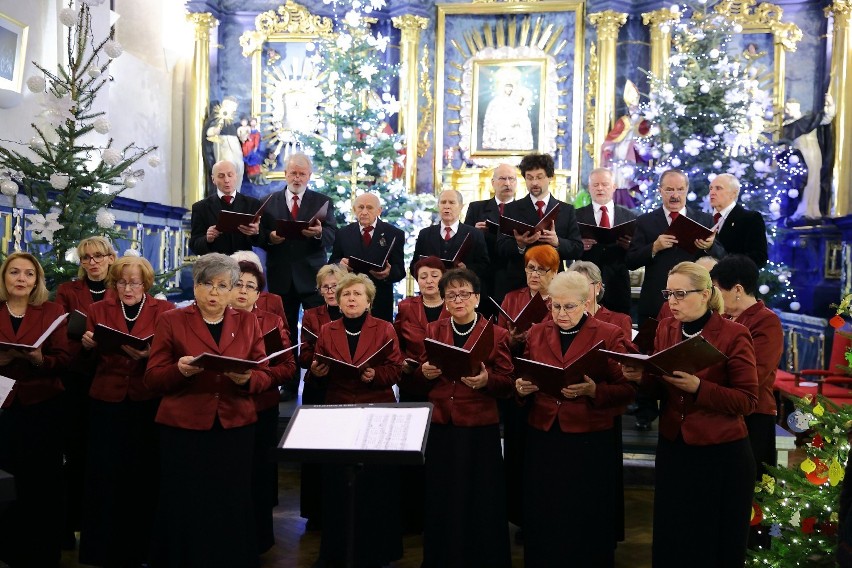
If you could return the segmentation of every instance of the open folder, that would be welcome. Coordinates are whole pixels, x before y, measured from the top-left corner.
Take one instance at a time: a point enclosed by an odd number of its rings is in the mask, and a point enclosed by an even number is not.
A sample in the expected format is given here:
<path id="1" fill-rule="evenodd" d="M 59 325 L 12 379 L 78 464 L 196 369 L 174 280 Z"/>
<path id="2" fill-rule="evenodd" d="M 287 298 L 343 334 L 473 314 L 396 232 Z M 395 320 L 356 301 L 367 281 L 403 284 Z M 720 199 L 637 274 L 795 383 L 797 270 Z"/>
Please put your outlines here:
<path id="1" fill-rule="evenodd" d="M 280 219 L 276 221 L 276 227 L 275 232 L 279 237 L 293 239 L 303 239 L 307 238 L 301 232 L 307 229 L 318 222 L 326 221 L 329 203 L 327 200 L 311 218 L 309 221 L 301 221 Z"/>
<path id="2" fill-rule="evenodd" d="M 653 350 L 656 333 L 659 322 L 656 318 L 647 318 L 643 323 L 639 325 L 632 339 L 634 345 L 638 348 L 641 353 L 651 353 Z"/>
<path id="3" fill-rule="evenodd" d="M 372 270 L 379 271 L 383 270 L 387 262 L 397 238 L 395 236 L 391 241 L 386 253 L 380 264 L 377 264 L 351 255 L 348 260 L 350 269 L 354 272 L 359 273 L 367 273 Z"/>
<path id="4" fill-rule="evenodd" d="M 0 342 L 0 350 L 7 350 L 14 349 L 22 351 L 33 351 L 41 347 L 41 346 L 46 340 L 68 316 L 68 313 L 60 315 L 56 320 L 55 319 L 41 336 L 37 339 L 35 343 L 31 345 L 7 342 Z"/>
<path id="5" fill-rule="evenodd" d="M 315 354 L 315 357 L 319 363 L 328 365 L 330 369 L 328 375 L 333 380 L 342 379 L 359 380 L 363 371 L 369 367 L 375 362 L 385 358 L 390 350 L 394 340 L 389 340 L 372 354 L 367 357 L 361 362 L 357 364 L 352 364 L 335 358 L 320 354 Z"/>
<path id="6" fill-rule="evenodd" d="M 522 358 L 515 358 L 515 375 L 523 379 L 530 381 L 538 387 L 540 391 L 556 398 L 563 397 L 561 389 L 573 384 L 581 383 L 585 374 L 596 380 L 607 373 L 608 369 L 607 365 L 608 359 L 606 355 L 601 349 L 605 342 L 600 341 L 589 350 L 564 367 L 556 366 Z"/>
<path id="7" fill-rule="evenodd" d="M 254 214 L 245 213 L 230 211 L 225 209 L 221 210 L 217 219 L 216 227 L 218 231 L 225 233 L 234 233 L 239 232 L 238 226 L 247 225 L 258 222 L 269 200 L 273 194 L 270 194 Z"/>
<path id="8" fill-rule="evenodd" d="M 547 230 L 556 220 L 561 206 L 557 203 L 551 211 L 547 212 L 539 222 L 535 226 L 504 216 L 500 217 L 499 225 L 501 233 L 514 238 L 513 230 L 521 234 L 530 234 Z"/>
<path id="9" fill-rule="evenodd" d="M 473 240 L 469 232 L 465 237 L 452 259 L 446 259 L 442 258 L 440 259 L 444 264 L 446 268 L 453 268 L 458 266 L 458 264 L 464 262 L 466 257 L 473 245 Z"/>
<path id="10" fill-rule="evenodd" d="M 99 351 L 119 351 L 124 353 L 121 349 L 122 345 L 127 345 L 132 348 L 140 351 L 144 351 L 149 347 L 153 338 L 153 334 L 143 338 L 137 337 L 120 331 L 102 324 L 96 324 L 93 339 L 97 344 Z"/>
<path id="11" fill-rule="evenodd" d="M 699 335 L 683 341 L 652 355 L 625 353 L 601 350 L 611 358 L 623 364 L 634 366 L 644 366 L 646 370 L 656 374 L 673 376 L 673 371 L 681 371 L 692 374 L 727 360 L 727 356 L 719 351 L 703 337 Z"/>
<path id="12" fill-rule="evenodd" d="M 188 365 L 202 368 L 206 370 L 220 372 L 231 372 L 242 373 L 259 366 L 281 355 L 286 352 L 296 348 L 299 345 L 295 345 L 289 348 L 275 352 L 261 359 L 256 361 L 237 358 L 214 354 L 205 352 L 191 360 Z"/>
<path id="13" fill-rule="evenodd" d="M 495 305 L 499 311 L 509 322 L 514 330 L 518 332 L 525 332 L 531 328 L 534 324 L 542 322 L 549 313 L 549 309 L 545 301 L 537 291 L 531 299 L 515 318 L 512 318 L 493 298 L 489 298 Z"/>
<path id="14" fill-rule="evenodd" d="M 481 370 L 481 364 L 487 360 L 494 348 L 494 334 L 493 323 L 489 319 L 473 345 L 469 350 L 440 342 L 430 338 L 424 339 L 424 344 L 428 362 L 442 371 L 443 376 L 456 380 L 460 378 L 478 375 Z"/>
<path id="15" fill-rule="evenodd" d="M 581 237 L 587 239 L 593 239 L 599 243 L 604 245 L 615 244 L 621 237 L 626 236 L 632 237 L 635 231 L 636 224 L 636 220 L 635 219 L 610 227 L 601 227 L 596 225 L 579 222 L 577 223 L 581 233 Z"/>
<path id="16" fill-rule="evenodd" d="M 671 223 L 667 231 L 662 234 L 674 235 L 677 239 L 677 246 L 691 254 L 697 254 L 699 249 L 695 245 L 695 239 L 707 239 L 714 233 L 713 229 L 708 228 L 682 214 L 677 216 Z"/>

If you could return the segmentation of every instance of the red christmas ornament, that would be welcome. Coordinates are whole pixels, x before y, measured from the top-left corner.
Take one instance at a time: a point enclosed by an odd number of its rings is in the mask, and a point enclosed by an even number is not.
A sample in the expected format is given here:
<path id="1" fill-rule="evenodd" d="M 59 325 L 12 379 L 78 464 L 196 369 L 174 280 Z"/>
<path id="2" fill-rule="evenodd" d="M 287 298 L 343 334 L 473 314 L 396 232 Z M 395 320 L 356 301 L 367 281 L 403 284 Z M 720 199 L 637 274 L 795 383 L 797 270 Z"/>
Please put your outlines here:
<path id="1" fill-rule="evenodd" d="M 808 517 L 802 520 L 801 529 L 804 534 L 811 534 L 814 532 L 816 521 L 816 517 Z"/>
<path id="2" fill-rule="evenodd" d="M 831 522 L 827 522 L 819 525 L 818 528 L 819 531 L 827 536 L 832 537 L 837 534 L 838 527 L 837 523 Z"/>
<path id="3" fill-rule="evenodd" d="M 757 503 L 753 502 L 752 514 L 750 524 L 752 526 L 756 526 L 760 524 L 763 519 L 763 515 L 762 510 Z"/>
<path id="4" fill-rule="evenodd" d="M 812 472 L 805 474 L 808 481 L 815 485 L 822 485 L 828 481 L 828 466 L 817 458 L 813 458 L 813 461 L 816 467 Z"/>
<path id="5" fill-rule="evenodd" d="M 836 329 L 840 329 L 846 323 L 843 317 L 839 315 L 836 315 L 831 318 L 829 322 L 832 327 Z"/>
<path id="6" fill-rule="evenodd" d="M 822 435 L 817 434 L 812 440 L 812 446 L 816 448 L 820 449 L 824 447 L 824 442 L 821 436 Z"/>

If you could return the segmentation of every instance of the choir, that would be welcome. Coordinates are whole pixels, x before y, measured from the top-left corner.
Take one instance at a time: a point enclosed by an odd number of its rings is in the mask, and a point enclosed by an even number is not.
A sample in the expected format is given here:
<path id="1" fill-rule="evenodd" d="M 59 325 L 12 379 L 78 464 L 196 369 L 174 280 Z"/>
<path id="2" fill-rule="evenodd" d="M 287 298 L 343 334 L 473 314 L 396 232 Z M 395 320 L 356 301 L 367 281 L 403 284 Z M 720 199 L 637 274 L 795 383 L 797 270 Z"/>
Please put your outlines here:
<path id="1" fill-rule="evenodd" d="M 227 163 L 212 168 L 217 194 L 193 206 L 194 303 L 181 309 L 150 294 L 155 272 L 144 257 L 119 257 L 105 238 L 81 240 L 79 279 L 61 285 L 51 303 L 37 257 L 15 252 L 0 267 L 0 374 L 16 381 L 0 413 L 0 467 L 16 476 L 18 500 L 0 514 L 0 559 L 12 566 L 58 566 L 63 530 L 81 530 L 79 561 L 100 566 L 239 568 L 259 565 L 259 555 L 273 546 L 272 515 L 278 491 L 273 449 L 277 442 L 279 388 L 299 384 L 299 369 L 305 370 L 303 404 L 429 402 L 434 406 L 423 468 L 363 467 L 355 490 L 354 557 L 356 566 L 382 566 L 402 557 L 402 530 L 423 532 L 423 567 L 511 567 L 508 522 L 523 528 L 525 566 L 613 566 L 616 543 L 624 538 L 620 417 L 637 396 L 663 401 L 657 462 L 653 554 L 655 566 L 741 566 L 746 551 L 754 466 L 772 462 L 774 413 L 770 381 L 782 347 L 779 319 L 756 298 L 757 266 L 747 255 L 729 255 L 712 237 L 694 242 L 700 253 L 723 257 L 710 273 L 665 230 L 676 215 L 687 215 L 709 226 L 709 220 L 683 206 L 689 180 L 678 170 L 664 173 L 661 182 L 662 209 L 637 218 L 635 235 L 607 245 L 580 236 L 578 221 L 606 229 L 633 218 L 612 203 L 612 173 L 602 169 L 592 171 L 593 204 L 579 211 L 548 194 L 554 166 L 550 157 L 531 153 L 519 165 L 530 195 L 513 200 L 518 170 L 505 163 L 494 169 L 495 198 L 472 204 L 462 224 L 462 196 L 452 189 L 439 195 L 440 223 L 419 233 L 409 271 L 421 293 L 393 304 L 391 287 L 406 273 L 401 254 L 407 235 L 381 220 L 380 199 L 365 193 L 352 203 L 357 222 L 338 230 L 332 213 L 322 214 L 328 198 L 307 188 L 313 167 L 307 155 L 293 154 L 287 165 L 288 187 L 272 196 L 261 215 L 232 234 L 217 230 L 219 211 L 256 212 L 261 205 L 240 197 Z M 605 358 L 553 391 L 518 362 L 519 358 L 565 370 L 594 349 L 636 353 L 623 277 L 627 267 L 646 266 L 639 317 L 662 316 L 653 346 L 656 352 L 700 334 L 727 357 L 724 363 L 690 373 L 675 369 L 670 376 Z M 343 467 L 304 463 L 301 472 L 301 511 L 309 530 L 323 530 L 318 567 L 345 565 L 349 522 L 345 509 L 347 477 Z M 469 369 L 444 368 L 426 352 L 426 339 L 465 350 L 485 340 L 488 356 Z M 552 223 L 532 232 L 504 234 L 494 228 L 504 216 L 534 226 L 557 207 Z M 723 217 L 744 214 L 717 190 Z M 337 364 L 367 361 L 355 374 L 345 374 Z M 74 465 L 86 476 L 63 474 L 63 454 Z M 250 248 L 266 249 L 268 271 Z M 68 521 L 55 507 L 68 502 Z M 234 368 L 233 359 L 260 363 Z M 288 350 L 267 362 L 272 349 Z M 70 511 L 82 501 L 79 521 Z"/>

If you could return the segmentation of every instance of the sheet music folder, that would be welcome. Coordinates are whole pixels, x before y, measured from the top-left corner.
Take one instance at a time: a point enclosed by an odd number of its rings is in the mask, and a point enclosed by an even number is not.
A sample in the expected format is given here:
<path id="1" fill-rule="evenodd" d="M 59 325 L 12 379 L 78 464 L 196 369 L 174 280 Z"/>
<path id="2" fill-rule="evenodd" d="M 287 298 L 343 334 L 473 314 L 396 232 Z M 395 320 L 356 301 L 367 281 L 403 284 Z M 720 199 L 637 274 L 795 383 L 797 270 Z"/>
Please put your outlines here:
<path id="1" fill-rule="evenodd" d="M 583 382 L 584 375 L 589 375 L 593 380 L 607 372 L 607 356 L 601 349 L 605 342 L 600 341 L 588 351 L 578 357 L 564 368 L 522 358 L 515 358 L 515 370 L 518 377 L 528 380 L 540 388 L 539 390 L 556 398 L 563 397 L 561 389 L 570 385 Z"/>
<path id="2" fill-rule="evenodd" d="M 68 316 L 67 312 L 58 317 L 36 341 L 33 345 L 23 344 L 8 342 L 0 342 L 0 351 L 4 350 L 15 349 L 21 351 L 33 351 L 39 348 L 56 329 Z"/>
<path id="3" fill-rule="evenodd" d="M 552 210 L 545 214 L 541 220 L 534 226 L 528 224 L 505 216 L 501 216 L 499 223 L 500 232 L 510 237 L 514 238 L 513 231 L 517 231 L 519 234 L 523 234 L 541 232 L 549 228 L 551 224 L 555 222 L 558 216 L 560 207 L 557 203 Z"/>
<path id="4" fill-rule="evenodd" d="M 247 225 L 257 222 L 260 218 L 272 194 L 270 194 L 254 214 L 245 213 L 230 211 L 225 209 L 221 210 L 217 219 L 216 227 L 220 232 L 227 233 L 235 233 L 239 232 L 238 226 Z"/>
<path id="5" fill-rule="evenodd" d="M 367 274 L 372 270 L 379 271 L 383 270 L 391 253 L 396 241 L 396 237 L 393 237 L 388 247 L 385 256 L 379 264 L 368 261 L 351 255 L 348 260 L 350 269 L 354 272 L 358 273 Z"/>
<path id="6" fill-rule="evenodd" d="M 312 217 L 309 221 L 304 221 L 281 219 L 277 220 L 275 232 L 280 237 L 292 239 L 307 239 L 302 233 L 303 230 L 307 229 L 318 221 L 320 222 L 325 221 L 328 214 L 328 209 L 329 203 L 327 200 Z"/>
<path id="7" fill-rule="evenodd" d="M 446 268 L 453 268 L 458 266 L 458 264 L 464 261 L 473 245 L 473 241 L 469 232 L 465 237 L 452 259 L 446 259 L 442 258 L 440 259 L 444 264 Z"/>
<path id="8" fill-rule="evenodd" d="M 257 361 L 243 359 L 214 354 L 206 352 L 194 358 L 188 365 L 200 367 L 206 370 L 221 372 L 234 372 L 241 373 L 252 369 L 279 356 L 288 351 L 295 349 L 298 344 L 289 348 L 271 354 Z"/>
<path id="9" fill-rule="evenodd" d="M 635 219 L 610 227 L 601 227 L 596 225 L 579 222 L 577 223 L 580 230 L 581 236 L 583 238 L 596 240 L 600 244 L 615 244 L 621 237 L 626 236 L 632 237 L 635 231 L 636 224 L 636 220 Z"/>
<path id="10" fill-rule="evenodd" d="M 486 361 L 494 347 L 494 334 L 493 323 L 490 318 L 474 343 L 470 350 L 443 343 L 430 338 L 423 340 L 428 362 L 441 370 L 444 376 L 455 379 L 463 377 L 478 375 L 481 369 L 481 364 Z"/>
<path id="11" fill-rule="evenodd" d="M 301 405 L 294 413 L 278 445 L 277 454 L 280 461 L 298 461 L 322 463 L 392 465 L 422 465 L 425 460 L 425 452 L 433 405 L 429 403 L 386 403 L 382 404 L 337 405 Z"/>
<path id="12" fill-rule="evenodd" d="M 333 380 L 338 379 L 344 379 L 360 381 L 361 373 L 373 362 L 386 356 L 394 340 L 389 340 L 376 351 L 360 363 L 356 365 L 321 354 L 314 354 L 317 361 L 329 366 L 329 375 Z"/>
<path id="13" fill-rule="evenodd" d="M 682 371 L 692 374 L 727 360 L 727 356 L 719 351 L 703 337 L 699 335 L 683 341 L 652 355 L 612 352 L 614 351 L 600 350 L 619 363 L 637 366 L 642 366 L 656 374 L 672 376 L 674 371 Z"/>
<path id="14" fill-rule="evenodd" d="M 514 319 L 510 316 L 494 298 L 489 297 L 499 311 L 510 323 L 513 328 L 519 332 L 524 332 L 528 330 L 535 324 L 543 321 L 550 311 L 545 301 L 537 291 L 531 298 L 531 299 L 521 311 Z"/>
<path id="15" fill-rule="evenodd" d="M 109 351 L 119 351 L 124 352 L 121 348 L 124 344 L 132 348 L 142 351 L 146 350 L 150 345 L 153 338 L 153 334 L 142 338 L 131 335 L 102 324 L 95 325 L 93 340 L 98 344 L 98 350 Z"/>
<path id="16" fill-rule="evenodd" d="M 697 254 L 699 249 L 695 245 L 694 241 L 697 239 L 708 239 L 713 233 L 713 229 L 708 228 L 682 214 L 672 221 L 668 229 L 664 234 L 674 235 L 677 239 L 677 246 L 691 254 Z"/>

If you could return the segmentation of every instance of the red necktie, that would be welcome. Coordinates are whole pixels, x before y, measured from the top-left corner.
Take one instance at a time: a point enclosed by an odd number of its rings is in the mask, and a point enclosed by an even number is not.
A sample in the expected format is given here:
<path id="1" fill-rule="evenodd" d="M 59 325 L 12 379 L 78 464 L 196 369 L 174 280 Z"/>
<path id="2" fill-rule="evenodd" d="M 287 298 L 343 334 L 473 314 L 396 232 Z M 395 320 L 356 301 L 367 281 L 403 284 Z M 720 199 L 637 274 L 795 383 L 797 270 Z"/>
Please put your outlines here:
<path id="1" fill-rule="evenodd" d="M 669 216 L 672 222 L 681 214 L 679 212 L 673 211 L 674 212 L 670 212 Z"/>
<path id="2" fill-rule="evenodd" d="M 291 216 L 293 220 L 296 220 L 299 210 L 299 202 L 298 204 L 299 196 L 297 195 L 293 195 L 293 201 L 291 209 Z"/>
<path id="3" fill-rule="evenodd" d="M 499 203 L 498 206 L 499 215 L 503 217 L 505 204 L 503 203 Z"/>
<path id="4" fill-rule="evenodd" d="M 362 236 L 363 245 L 366 247 L 369 247 L 371 240 L 371 233 L 373 230 L 373 226 L 368 226 L 364 228 Z"/>
<path id="5" fill-rule="evenodd" d="M 610 228 L 610 221 L 608 215 L 606 206 L 601 206 L 600 209 L 601 212 L 600 227 Z"/>
<path id="6" fill-rule="evenodd" d="M 451 240 L 452 236 L 452 228 L 450 227 L 445 227 L 445 233 L 444 240 L 447 241 Z"/>
<path id="7" fill-rule="evenodd" d="M 233 196 L 231 195 L 223 195 L 222 199 L 225 203 L 225 204 L 229 205 L 231 204 L 233 200 Z"/>
<path id="8" fill-rule="evenodd" d="M 539 219 L 542 219 L 544 216 L 544 210 L 545 202 L 543 201 L 537 201 L 536 203 L 537 211 Z"/>
<path id="9" fill-rule="evenodd" d="M 713 217 L 714 225 L 719 223 L 720 217 L 721 219 L 721 214 L 720 212 L 716 212 Z"/>

